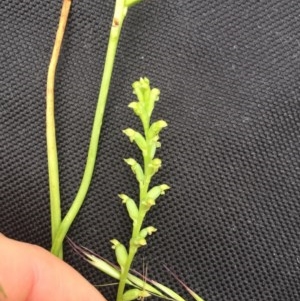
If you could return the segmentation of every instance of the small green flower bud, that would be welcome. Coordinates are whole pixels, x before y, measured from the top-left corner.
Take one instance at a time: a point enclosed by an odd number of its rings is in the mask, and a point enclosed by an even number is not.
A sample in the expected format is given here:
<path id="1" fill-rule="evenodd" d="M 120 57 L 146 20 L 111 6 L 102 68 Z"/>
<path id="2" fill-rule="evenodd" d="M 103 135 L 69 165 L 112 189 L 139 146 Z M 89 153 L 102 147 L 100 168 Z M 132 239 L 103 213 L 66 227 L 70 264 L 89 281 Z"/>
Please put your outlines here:
<path id="1" fill-rule="evenodd" d="M 162 189 L 161 195 L 164 195 L 166 190 L 171 189 L 169 188 L 171 187 L 166 184 L 162 184 L 161 186 L 160 184 L 161 191 Z"/>
<path id="2" fill-rule="evenodd" d="M 148 78 L 146 77 L 142 78 L 140 78 L 139 83 L 140 83 L 140 87 L 143 91 L 144 92 L 145 92 L 150 89 L 150 82 Z"/>
<path id="3" fill-rule="evenodd" d="M 153 88 L 150 93 L 147 103 L 147 107 L 146 110 L 149 117 L 151 116 L 153 111 L 155 102 L 159 100 L 160 90 L 156 88 Z"/>
<path id="4" fill-rule="evenodd" d="M 131 244 L 138 248 L 146 245 L 147 243 L 145 238 L 141 237 L 136 237 L 138 238 L 134 238 L 131 240 Z"/>
<path id="5" fill-rule="evenodd" d="M 133 140 L 142 151 L 146 151 L 147 147 L 147 144 L 144 137 L 138 132 L 130 128 L 126 128 L 128 129 L 123 130 L 123 133 L 128 136 L 131 142 L 133 142 Z"/>
<path id="6" fill-rule="evenodd" d="M 148 226 L 150 227 L 147 227 L 141 230 L 139 236 L 143 238 L 145 238 L 149 235 L 153 235 L 151 234 L 157 231 L 157 229 L 152 226 Z"/>
<path id="7" fill-rule="evenodd" d="M 165 190 L 169 189 L 171 188 L 167 185 L 165 184 L 161 184 L 163 185 L 156 186 L 151 189 L 147 194 L 147 199 L 151 199 L 155 200 L 159 197 L 158 196 L 165 194 Z"/>
<path id="8" fill-rule="evenodd" d="M 143 182 L 144 178 L 144 174 L 142 168 L 139 163 L 135 162 L 137 161 L 132 158 L 128 158 L 130 159 L 124 159 L 124 160 L 131 168 L 133 172 L 136 176 L 138 182 Z"/>
<path id="9" fill-rule="evenodd" d="M 125 162 L 130 166 L 135 166 L 133 165 L 137 164 L 136 160 L 135 160 L 132 158 L 127 158 L 129 159 L 124 159 Z"/>
<path id="10" fill-rule="evenodd" d="M 116 258 L 119 265 L 122 269 L 125 265 L 127 260 L 128 254 L 126 249 L 124 245 L 120 243 L 117 239 L 111 239 L 112 247 L 115 251 Z"/>
<path id="11" fill-rule="evenodd" d="M 129 215 L 132 220 L 135 221 L 137 220 L 138 214 L 139 212 L 136 204 L 134 200 L 128 197 L 127 195 L 123 194 L 119 194 L 119 196 L 122 200 L 122 203 L 126 204 L 126 207 Z"/>
<path id="12" fill-rule="evenodd" d="M 140 103 L 135 101 L 132 102 L 127 106 L 132 109 L 137 116 L 141 116 L 143 111 Z"/>
<path id="13" fill-rule="evenodd" d="M 151 126 L 150 126 L 148 134 L 149 138 L 152 138 L 159 134 L 162 129 L 166 127 L 167 127 L 167 123 L 163 120 L 158 120 L 160 121 L 157 121 L 151 124 Z"/>
<path id="14" fill-rule="evenodd" d="M 144 103 L 144 95 L 142 90 L 140 86 L 140 82 L 139 81 L 135 81 L 137 82 L 134 82 L 132 86 L 133 88 L 133 95 L 134 93 L 137 97 L 139 101 L 139 102 Z"/>
<path id="15" fill-rule="evenodd" d="M 162 161 L 158 158 L 154 158 L 149 165 L 149 166 L 151 170 L 151 174 L 152 176 L 158 171 L 162 164 Z"/>
<path id="16" fill-rule="evenodd" d="M 146 298 L 144 297 L 149 297 L 151 295 L 148 291 L 144 290 L 140 290 L 136 288 L 128 290 L 123 294 L 123 301 L 131 301 L 137 299 Z"/>
<path id="17" fill-rule="evenodd" d="M 146 210 L 148 210 L 157 203 L 155 201 L 154 199 L 149 199 L 149 198 L 144 201 L 142 203 Z"/>
<path id="18" fill-rule="evenodd" d="M 146 202 L 148 206 L 152 206 L 156 204 L 155 200 L 150 198 L 149 200 L 148 198 Z"/>
<path id="19" fill-rule="evenodd" d="M 153 88 L 151 91 L 151 92 L 150 96 L 152 101 L 154 102 L 159 100 L 160 90 L 156 88 Z"/>
<path id="20" fill-rule="evenodd" d="M 155 154 L 157 148 L 161 146 L 160 142 L 158 142 L 159 138 L 159 136 L 157 135 L 153 137 L 152 137 L 150 141 L 150 157 L 153 158 L 154 158 Z"/>
<path id="21" fill-rule="evenodd" d="M 151 140 L 152 142 L 157 143 L 159 140 L 159 135 L 157 135 L 153 136 L 153 138 Z"/>
<path id="22" fill-rule="evenodd" d="M 121 199 L 123 204 L 126 204 L 127 200 L 130 199 L 127 195 L 123 194 L 118 194 L 118 195 Z"/>
<path id="23" fill-rule="evenodd" d="M 133 129 L 129 128 L 128 128 L 124 130 L 123 131 L 123 132 L 128 138 L 129 136 L 130 142 L 133 142 L 135 137 L 135 133 L 136 133 Z"/>
<path id="24" fill-rule="evenodd" d="M 138 299 L 140 296 L 140 290 L 138 289 L 129 289 L 131 290 L 127 290 L 123 295 L 123 301 L 130 301 Z"/>
<path id="25" fill-rule="evenodd" d="M 150 158 L 153 159 L 155 155 L 156 151 L 157 148 L 156 143 L 154 143 L 151 145 L 150 152 Z"/>
<path id="26" fill-rule="evenodd" d="M 146 78 L 140 78 L 140 80 L 135 82 L 134 82 L 132 86 L 134 90 L 133 93 L 138 96 L 137 97 L 140 102 L 143 103 L 145 102 L 145 98 L 148 98 L 150 93 L 150 83 L 148 79 Z"/>

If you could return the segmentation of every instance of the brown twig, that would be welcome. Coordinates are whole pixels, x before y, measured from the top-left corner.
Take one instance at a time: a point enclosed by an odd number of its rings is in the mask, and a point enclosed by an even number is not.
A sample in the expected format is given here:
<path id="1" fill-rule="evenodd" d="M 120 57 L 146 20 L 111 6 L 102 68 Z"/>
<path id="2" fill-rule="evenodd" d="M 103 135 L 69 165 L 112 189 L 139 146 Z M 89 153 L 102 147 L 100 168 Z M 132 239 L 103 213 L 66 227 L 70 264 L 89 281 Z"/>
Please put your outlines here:
<path id="1" fill-rule="evenodd" d="M 60 18 L 52 54 L 48 70 L 46 100 L 46 129 L 47 149 L 48 163 L 49 185 L 50 199 L 51 221 L 51 228 L 52 244 L 54 240 L 61 221 L 60 195 L 59 184 L 59 179 L 58 162 L 56 141 L 54 107 L 54 97 L 55 75 L 63 38 L 67 22 L 72 1 L 70 0 L 63 0 Z M 56 256 L 62 257 L 62 248 L 58 255 Z"/>

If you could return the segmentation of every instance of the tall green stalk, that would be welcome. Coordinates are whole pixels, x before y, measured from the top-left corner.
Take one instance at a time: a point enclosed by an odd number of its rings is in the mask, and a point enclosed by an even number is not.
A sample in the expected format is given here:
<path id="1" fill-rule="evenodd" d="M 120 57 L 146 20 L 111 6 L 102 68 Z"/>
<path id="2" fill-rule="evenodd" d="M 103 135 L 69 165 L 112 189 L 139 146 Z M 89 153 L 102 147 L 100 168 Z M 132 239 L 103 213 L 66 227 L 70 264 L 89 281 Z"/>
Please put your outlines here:
<path id="1" fill-rule="evenodd" d="M 128 9 L 128 7 L 140 2 L 140 0 L 116 0 L 114 14 L 109 39 L 103 74 L 93 126 L 91 136 L 87 159 L 82 181 L 76 196 L 68 212 L 62 221 L 56 233 L 54 243 L 53 241 L 51 252 L 56 255 L 59 255 L 59 250 L 60 250 L 64 239 L 70 227 L 81 207 L 86 196 L 92 177 L 95 164 L 99 140 L 103 119 L 104 112 L 106 104 L 115 58 L 118 44 L 123 23 L 125 19 Z"/>

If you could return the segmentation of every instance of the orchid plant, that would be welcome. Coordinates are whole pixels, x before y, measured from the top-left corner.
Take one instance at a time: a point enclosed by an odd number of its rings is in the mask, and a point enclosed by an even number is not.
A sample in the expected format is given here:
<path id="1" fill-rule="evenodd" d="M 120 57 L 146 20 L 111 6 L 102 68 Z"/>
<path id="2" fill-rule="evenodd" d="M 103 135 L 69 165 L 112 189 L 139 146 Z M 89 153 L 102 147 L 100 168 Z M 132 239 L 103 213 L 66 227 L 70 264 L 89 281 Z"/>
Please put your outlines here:
<path id="1" fill-rule="evenodd" d="M 170 188 L 167 184 L 163 184 L 151 187 L 151 179 L 158 171 L 162 164 L 162 160 L 156 157 L 156 151 L 161 145 L 159 139 L 159 132 L 168 125 L 164 120 L 152 122 L 151 118 L 156 102 L 159 98 L 160 90 L 156 88 L 151 88 L 149 79 L 143 78 L 133 83 L 133 90 L 138 100 L 130 102 L 129 106 L 140 120 L 143 128 L 143 134 L 131 128 L 127 128 L 123 132 L 131 141 L 135 143 L 142 153 L 143 163 L 141 164 L 133 158 L 128 158 L 123 161 L 129 165 L 135 176 L 139 186 L 139 192 L 138 201 L 124 193 L 119 195 L 132 222 L 132 234 L 127 247 L 115 238 L 110 241 L 115 252 L 117 264 L 111 263 L 83 247 L 79 247 L 70 240 L 73 249 L 92 265 L 113 278 L 119 280 L 117 295 L 117 301 L 128 301 L 145 298 L 152 295 L 169 300 L 184 301 L 182 297 L 166 286 L 137 273 L 131 271 L 131 266 L 138 249 L 146 245 L 148 236 L 155 232 L 156 228 L 149 226 L 144 227 L 143 223 L 146 215 L 155 204 L 159 196 L 164 194 Z M 54 87 L 56 67 L 71 5 L 71 0 L 63 0 L 61 14 L 52 55 L 49 66 L 47 82 L 47 91 L 46 130 L 48 163 L 51 221 L 52 247 L 50 252 L 63 259 L 63 242 L 69 230 L 85 199 L 92 178 L 103 119 L 118 43 L 125 18 L 129 9 L 142 0 L 116 0 L 107 50 L 103 74 L 94 120 L 83 178 L 76 196 L 67 214 L 62 219 L 61 214 L 58 161 L 55 128 L 54 101 Z M 204 300 L 184 284 L 171 270 L 168 271 L 181 283 L 196 301 Z"/>

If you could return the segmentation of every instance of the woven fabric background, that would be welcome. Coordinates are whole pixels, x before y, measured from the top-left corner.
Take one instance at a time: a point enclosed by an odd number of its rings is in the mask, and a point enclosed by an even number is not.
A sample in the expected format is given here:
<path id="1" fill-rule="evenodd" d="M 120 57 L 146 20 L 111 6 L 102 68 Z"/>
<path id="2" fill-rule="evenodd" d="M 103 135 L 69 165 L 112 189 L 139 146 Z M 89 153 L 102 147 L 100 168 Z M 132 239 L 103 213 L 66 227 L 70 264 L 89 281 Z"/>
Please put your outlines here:
<path id="1" fill-rule="evenodd" d="M 171 268 L 207 301 L 278 300 L 296 301 L 300 300 L 300 96 L 300 3 L 295 0 L 146 0 L 129 11 L 120 42 L 106 111 L 99 152 L 92 184 L 84 205 L 69 234 L 74 241 L 91 249 L 109 259 L 114 260 L 109 240 L 115 237 L 124 242 L 130 237 L 130 221 L 117 196 L 121 192 L 137 195 L 137 187 L 134 177 L 123 161 L 124 157 L 139 156 L 136 148 L 120 131 L 129 126 L 138 128 L 138 121 L 126 106 L 133 98 L 130 83 L 142 76 L 148 76 L 155 87 L 161 88 L 161 97 L 154 114 L 156 118 L 164 118 L 170 125 L 162 134 L 162 147 L 157 154 L 163 159 L 163 167 L 155 179 L 155 183 L 166 182 L 172 187 L 148 216 L 147 222 L 158 228 L 158 232 L 148 240 L 148 245 L 139 253 L 134 267 L 142 272 L 143 262 L 147 263 L 149 276 L 183 292 L 177 283 L 163 268 L 163 263 Z M 61 1 L 23 0 L 1 0 L 0 11 L 0 230 L 10 237 L 40 245 L 46 248 L 50 248 L 50 234 L 45 133 L 45 90 L 47 70 L 60 12 Z M 61 55 L 56 79 L 56 115 L 63 209 L 65 213 L 76 193 L 83 171 L 114 5 L 114 0 L 74 0 Z M 64 258 L 94 284 L 108 283 L 112 281 L 84 262 L 66 245 Z M 115 297 L 115 287 L 105 287 L 100 289 L 110 301 Z"/>

